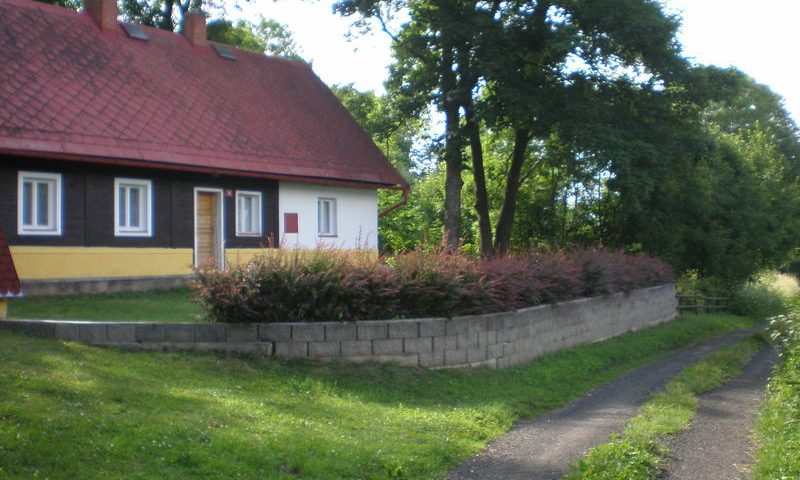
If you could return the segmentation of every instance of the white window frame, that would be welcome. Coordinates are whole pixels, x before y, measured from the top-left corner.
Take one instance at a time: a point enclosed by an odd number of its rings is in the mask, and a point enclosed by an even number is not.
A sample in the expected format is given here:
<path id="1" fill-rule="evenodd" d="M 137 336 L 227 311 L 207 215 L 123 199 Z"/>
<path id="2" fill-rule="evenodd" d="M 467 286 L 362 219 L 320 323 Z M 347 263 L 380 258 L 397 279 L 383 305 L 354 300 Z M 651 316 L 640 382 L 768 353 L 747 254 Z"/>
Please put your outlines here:
<path id="1" fill-rule="evenodd" d="M 152 180 L 116 177 L 114 180 L 114 233 L 116 237 L 152 237 L 153 233 L 153 210 L 154 212 Z M 144 189 L 144 195 L 140 195 L 140 215 L 146 215 L 142 226 L 135 228 L 120 225 L 119 207 L 120 202 L 119 191 L 121 186 Z M 125 215 L 129 216 L 129 211 L 126 211 Z"/>
<path id="2" fill-rule="evenodd" d="M 262 235 L 263 207 L 263 199 L 262 192 L 258 191 L 242 191 L 236 190 L 235 203 L 236 237 L 258 237 Z M 241 220 L 240 216 L 243 212 L 240 211 L 240 197 L 256 197 L 256 207 L 254 215 L 256 222 L 256 227 L 255 231 L 250 231 L 241 229 Z"/>
<path id="3" fill-rule="evenodd" d="M 62 232 L 62 174 L 26 171 L 18 171 L 18 235 L 60 236 Z M 37 226 L 36 217 L 38 210 L 38 196 L 34 190 L 31 206 L 33 225 L 24 225 L 24 185 L 25 181 L 44 181 L 54 186 L 53 191 L 48 191 L 48 218 L 51 222 L 46 226 Z"/>
<path id="4" fill-rule="evenodd" d="M 336 237 L 338 228 L 337 209 L 337 203 L 336 198 L 324 197 L 319 197 L 317 203 L 318 234 L 321 237 Z M 323 203 L 329 203 L 329 210 L 330 218 L 328 219 L 329 229 L 328 231 L 323 231 L 322 212 L 323 211 L 322 207 Z"/>

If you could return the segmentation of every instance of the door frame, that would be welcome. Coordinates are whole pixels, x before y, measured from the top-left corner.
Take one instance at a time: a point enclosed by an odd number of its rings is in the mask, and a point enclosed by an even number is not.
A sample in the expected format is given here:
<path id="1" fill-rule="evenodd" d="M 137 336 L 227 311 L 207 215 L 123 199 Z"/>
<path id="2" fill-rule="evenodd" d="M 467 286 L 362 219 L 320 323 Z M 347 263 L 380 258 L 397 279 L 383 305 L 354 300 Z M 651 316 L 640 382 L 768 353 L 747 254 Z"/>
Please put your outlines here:
<path id="1" fill-rule="evenodd" d="M 208 193 L 215 194 L 217 198 L 217 227 L 218 253 L 217 257 L 218 261 L 218 267 L 221 269 L 225 268 L 225 230 L 224 189 L 205 187 L 195 187 L 193 195 L 193 237 L 194 241 L 193 250 L 193 260 L 195 268 L 199 266 L 198 249 L 198 221 L 198 194 L 203 193 Z"/>

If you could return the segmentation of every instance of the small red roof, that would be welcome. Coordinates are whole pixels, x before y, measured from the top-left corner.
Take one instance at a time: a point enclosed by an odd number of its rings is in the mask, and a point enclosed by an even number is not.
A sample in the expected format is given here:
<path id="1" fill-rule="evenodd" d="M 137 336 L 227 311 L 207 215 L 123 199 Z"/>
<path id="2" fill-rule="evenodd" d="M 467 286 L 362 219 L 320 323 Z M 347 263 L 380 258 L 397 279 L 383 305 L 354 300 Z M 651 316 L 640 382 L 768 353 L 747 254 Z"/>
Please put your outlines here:
<path id="1" fill-rule="evenodd" d="M 4 230 L 0 229 L 0 298 L 16 297 L 21 296 L 21 290 L 20 283 L 7 242 Z"/>
<path id="2" fill-rule="evenodd" d="M 88 15 L 28 0 L 0 0 L 0 123 L 0 152 L 28 155 L 44 154 L 50 156 L 95 161 L 123 160 L 153 166 L 272 176 L 276 178 L 323 179 L 382 186 L 407 184 L 332 93 L 305 63 L 275 58 L 233 48 L 236 60 L 223 59 L 212 46 L 194 47 L 180 34 L 144 27 L 148 41 L 129 38 L 120 26 L 102 32 Z"/>

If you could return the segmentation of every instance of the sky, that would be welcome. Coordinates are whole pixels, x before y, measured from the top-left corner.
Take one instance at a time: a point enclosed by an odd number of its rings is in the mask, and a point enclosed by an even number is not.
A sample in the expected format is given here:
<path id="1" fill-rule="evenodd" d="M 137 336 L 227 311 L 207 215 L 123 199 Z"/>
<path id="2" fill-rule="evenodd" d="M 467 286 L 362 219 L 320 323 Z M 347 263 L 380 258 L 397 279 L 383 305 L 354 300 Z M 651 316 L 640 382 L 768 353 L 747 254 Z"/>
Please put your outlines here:
<path id="1" fill-rule="evenodd" d="M 761 83 L 765 84 L 785 99 L 785 106 L 796 122 L 800 124 L 800 35 L 800 0 L 759 0 L 756 6 L 752 0 L 665 0 L 667 12 L 680 14 L 683 20 L 679 38 L 685 53 L 693 62 L 724 67 L 735 66 Z M 240 10 L 232 9 L 228 11 L 229 18 L 243 18 L 255 21 L 259 15 L 276 20 L 289 26 L 302 50 L 301 55 L 313 63 L 313 70 L 328 84 L 352 84 L 360 90 L 383 91 L 383 82 L 388 75 L 388 66 L 391 62 L 390 39 L 385 33 L 377 32 L 348 39 L 351 21 L 333 14 L 330 0 L 256 0 L 251 3 L 244 3 Z"/>

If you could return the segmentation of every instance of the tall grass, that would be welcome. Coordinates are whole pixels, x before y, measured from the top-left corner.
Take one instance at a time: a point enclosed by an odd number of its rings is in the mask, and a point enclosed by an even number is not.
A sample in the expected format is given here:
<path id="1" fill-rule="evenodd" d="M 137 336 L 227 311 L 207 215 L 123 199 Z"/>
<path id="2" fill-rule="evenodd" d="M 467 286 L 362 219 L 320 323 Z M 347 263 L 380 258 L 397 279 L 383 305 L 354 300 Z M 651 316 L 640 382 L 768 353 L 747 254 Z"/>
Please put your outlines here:
<path id="1" fill-rule="evenodd" d="M 800 478 L 800 411 L 800 311 L 795 296 L 795 306 L 789 314 L 775 318 L 771 323 L 772 337 L 781 348 L 781 361 L 771 377 L 768 388 L 768 398 L 762 410 L 757 426 L 758 451 L 756 464 L 754 470 L 754 480 L 792 480 Z"/>

